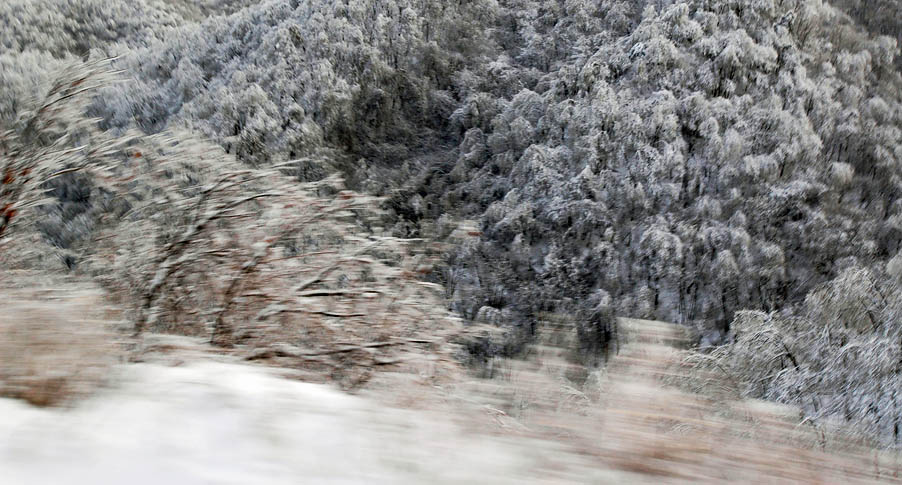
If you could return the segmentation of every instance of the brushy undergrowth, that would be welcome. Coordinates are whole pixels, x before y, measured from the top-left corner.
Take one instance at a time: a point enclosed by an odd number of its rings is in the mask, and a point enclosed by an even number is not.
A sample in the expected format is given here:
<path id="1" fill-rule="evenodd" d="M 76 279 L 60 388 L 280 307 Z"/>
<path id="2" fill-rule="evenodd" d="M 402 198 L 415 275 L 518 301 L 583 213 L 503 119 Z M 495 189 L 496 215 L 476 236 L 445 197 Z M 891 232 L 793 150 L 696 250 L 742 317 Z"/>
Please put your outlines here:
<path id="1" fill-rule="evenodd" d="M 65 262 L 78 259 L 80 272 L 92 276 L 124 310 L 136 340 L 149 331 L 207 337 L 214 346 L 231 349 L 249 359 L 269 359 L 279 364 L 314 369 L 354 385 L 366 380 L 374 369 L 392 367 L 414 356 L 452 362 L 460 327 L 444 307 L 442 287 L 422 280 L 444 248 L 426 241 L 385 236 L 380 224 L 379 199 L 344 190 L 340 179 L 328 178 L 311 184 L 299 181 L 297 160 L 262 169 L 246 166 L 221 149 L 186 132 L 167 132 L 154 136 L 110 135 L 83 114 L 92 89 L 111 80 L 111 73 L 101 64 L 82 64 L 67 70 L 34 110 L 21 113 L 13 126 L 3 133 L 1 169 L 4 177 L 0 190 L 2 261 L 6 267 L 33 267 L 43 259 L 31 245 L 46 213 L 41 208 L 52 202 L 47 193 L 60 187 L 51 181 L 78 171 L 80 178 L 65 181 L 89 192 L 89 236 L 60 253 Z M 68 332 L 31 323 L 43 319 L 29 314 L 15 317 L 17 335 L 47 348 L 65 341 Z"/>

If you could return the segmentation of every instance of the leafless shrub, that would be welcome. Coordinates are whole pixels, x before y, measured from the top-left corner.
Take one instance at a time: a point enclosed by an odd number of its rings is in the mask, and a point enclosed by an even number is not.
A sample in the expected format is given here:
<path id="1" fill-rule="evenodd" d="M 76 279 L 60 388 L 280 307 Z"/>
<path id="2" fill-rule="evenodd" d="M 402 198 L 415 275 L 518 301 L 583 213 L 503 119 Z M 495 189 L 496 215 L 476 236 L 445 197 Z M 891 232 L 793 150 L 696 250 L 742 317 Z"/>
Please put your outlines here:
<path id="1" fill-rule="evenodd" d="M 0 252 L 6 265 L 25 254 L 9 255 L 9 246 L 13 241 L 13 232 L 19 229 L 34 228 L 37 218 L 34 209 L 50 201 L 47 195 L 48 183 L 57 178 L 78 171 L 91 172 L 95 175 L 102 175 L 109 157 L 129 141 L 129 137 L 112 137 L 100 131 L 95 120 L 85 116 L 85 109 L 93 91 L 100 86 L 112 82 L 115 74 L 108 69 L 104 61 L 87 64 L 75 64 L 62 72 L 46 94 L 38 100 L 34 108 L 20 112 L 12 126 L 0 126 Z"/>
<path id="2" fill-rule="evenodd" d="M 28 252 L 29 231 L 12 232 L 36 221 L 37 213 L 25 218 L 22 213 L 47 202 L 47 182 L 72 171 L 84 171 L 90 183 L 96 183 L 105 205 L 94 246 L 85 249 L 90 271 L 128 309 L 137 336 L 148 330 L 207 336 L 219 347 L 239 347 L 251 359 L 276 359 L 290 364 L 303 363 L 346 377 L 348 368 L 362 380 L 368 374 L 357 370 L 399 363 L 402 349 L 424 348 L 430 355 L 450 355 L 454 348 L 447 343 L 456 326 L 442 306 L 439 286 L 420 281 L 431 270 L 430 259 L 437 251 L 421 241 L 382 237 L 378 224 L 378 199 L 343 190 L 341 181 L 332 177 L 316 183 L 300 183 L 293 169 L 304 161 L 288 162 L 266 168 L 248 168 L 218 147 L 184 132 L 148 137 L 116 137 L 100 131 L 95 121 L 84 116 L 87 93 L 116 77 L 99 63 L 76 66 L 65 72 L 34 111 L 25 112 L 0 138 L 4 158 L 0 159 L 0 230 L 4 262 L 24 261 L 24 256 L 11 254 L 12 250 Z"/>
<path id="3" fill-rule="evenodd" d="M 211 342 L 224 348 L 240 345 L 251 359 L 280 359 L 330 370 L 397 364 L 397 348 L 428 347 L 431 353 L 450 353 L 447 341 L 456 327 L 441 304 L 440 287 L 419 280 L 424 273 L 431 272 L 427 246 L 421 241 L 378 236 L 378 199 L 344 190 L 339 179 L 331 178 L 316 183 L 301 183 L 291 174 L 295 161 L 264 169 L 248 168 L 215 146 L 182 133 L 148 138 L 130 148 L 116 175 L 127 213 L 109 218 L 92 256 L 93 272 L 130 308 L 136 336 L 147 330 L 209 336 Z"/>

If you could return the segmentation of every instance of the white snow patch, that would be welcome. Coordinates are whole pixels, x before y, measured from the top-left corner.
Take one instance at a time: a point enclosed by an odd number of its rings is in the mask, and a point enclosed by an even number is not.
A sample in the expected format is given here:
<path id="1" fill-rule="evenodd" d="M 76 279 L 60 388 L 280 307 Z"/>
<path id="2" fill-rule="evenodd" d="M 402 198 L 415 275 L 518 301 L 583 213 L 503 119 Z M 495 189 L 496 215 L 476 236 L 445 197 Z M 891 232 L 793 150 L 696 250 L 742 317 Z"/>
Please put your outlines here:
<path id="1" fill-rule="evenodd" d="M 122 382 L 69 410 L 35 408 L 16 400 L 0 399 L 0 467 L 3 484 L 154 484 L 443 483 L 520 483 L 526 478 L 535 483 L 535 463 L 543 451 L 496 437 L 467 435 L 449 420 L 427 413 L 389 408 L 361 397 L 348 395 L 328 386 L 298 382 L 278 377 L 265 368 L 216 362 L 199 362 L 177 368 L 154 364 L 138 364 L 124 367 Z"/>

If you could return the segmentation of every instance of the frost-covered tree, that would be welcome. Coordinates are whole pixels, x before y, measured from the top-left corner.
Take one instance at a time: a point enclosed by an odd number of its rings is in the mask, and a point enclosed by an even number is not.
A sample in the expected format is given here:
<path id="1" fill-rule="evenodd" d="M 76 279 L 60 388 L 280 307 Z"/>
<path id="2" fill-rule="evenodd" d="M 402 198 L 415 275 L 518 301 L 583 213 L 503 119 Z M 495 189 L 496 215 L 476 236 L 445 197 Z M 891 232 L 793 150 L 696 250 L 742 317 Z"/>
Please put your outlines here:
<path id="1" fill-rule="evenodd" d="M 898 324 L 902 302 L 899 297 L 898 279 L 885 273 L 859 268 L 849 268 L 829 283 L 810 293 L 806 299 L 801 317 L 786 317 L 760 312 L 741 312 L 733 323 L 730 343 L 706 355 L 696 355 L 693 360 L 715 372 L 726 372 L 741 394 L 758 398 L 767 398 L 800 406 L 809 418 L 822 425 L 832 419 L 855 424 L 859 430 L 888 444 L 898 445 L 902 440 L 899 416 L 900 339 L 902 330 Z"/>
<path id="2" fill-rule="evenodd" d="M 63 57 L 68 54 L 80 56 L 87 55 L 90 50 L 118 41 L 141 43 L 152 37 L 165 35 L 166 30 L 184 23 L 185 19 L 179 14 L 177 5 L 188 2 L 172 2 L 159 0 L 115 1 L 91 0 L 11 0 L 0 6 L 0 25 L 4 26 L 0 35 L 0 47 L 9 52 L 31 50 L 44 51 L 58 57 Z"/>
<path id="3" fill-rule="evenodd" d="M 894 212 L 899 176 L 899 75 L 891 67 L 898 50 L 891 39 L 870 37 L 845 25 L 842 15 L 821 2 L 734 2 L 651 2 L 619 18 L 620 37 L 611 37 L 607 14 L 618 7 L 606 1 L 593 13 L 591 49 L 558 54 L 548 48 L 515 57 L 527 68 L 549 71 L 530 91 L 532 119 L 519 113 L 525 91 L 512 96 L 492 122 L 479 125 L 489 153 L 480 169 L 471 159 L 453 174 L 471 173 L 470 179 L 444 195 L 442 205 L 452 210 L 465 198 L 485 207 L 483 252 L 529 262 L 541 274 L 551 267 L 535 263 L 554 248 L 557 274 L 566 261 L 591 270 L 578 277 L 578 268 L 565 274 L 583 296 L 599 288 L 610 292 L 620 311 L 631 314 L 633 302 L 655 317 L 675 321 L 709 321 L 728 329 L 734 311 L 743 308 L 780 309 L 801 301 L 812 287 L 837 275 L 852 258 L 888 258 L 898 243 L 894 231 L 880 228 Z M 569 29 L 572 17 L 550 27 L 537 20 L 529 28 L 522 27 L 524 15 L 539 19 L 543 10 L 524 8 L 505 19 L 527 35 L 531 29 Z M 538 292 L 548 299 L 539 305 L 533 290 L 523 291 L 532 307 L 552 305 L 562 297 L 559 276 Z M 655 234 L 672 234 L 672 251 L 649 244 Z M 521 204 L 532 204 L 524 216 Z"/>
<path id="4" fill-rule="evenodd" d="M 95 109 L 111 127 L 126 127 L 135 124 L 148 133 L 185 124 L 220 142 L 231 153 L 248 162 L 259 165 L 308 156 L 313 163 L 333 170 L 343 154 L 393 162 L 408 156 L 445 127 L 454 106 L 454 73 L 479 60 L 491 45 L 484 28 L 494 17 L 495 3 L 484 0 L 468 2 L 465 9 L 440 8 L 433 2 L 402 0 L 398 1 L 302 2 L 284 0 L 257 3 L 231 16 L 211 17 L 204 22 L 185 25 L 143 42 L 125 42 L 104 46 L 103 52 L 123 57 L 116 66 L 128 70 L 133 82 L 107 89 Z M 339 156 L 323 155 L 331 149 L 341 150 Z"/>

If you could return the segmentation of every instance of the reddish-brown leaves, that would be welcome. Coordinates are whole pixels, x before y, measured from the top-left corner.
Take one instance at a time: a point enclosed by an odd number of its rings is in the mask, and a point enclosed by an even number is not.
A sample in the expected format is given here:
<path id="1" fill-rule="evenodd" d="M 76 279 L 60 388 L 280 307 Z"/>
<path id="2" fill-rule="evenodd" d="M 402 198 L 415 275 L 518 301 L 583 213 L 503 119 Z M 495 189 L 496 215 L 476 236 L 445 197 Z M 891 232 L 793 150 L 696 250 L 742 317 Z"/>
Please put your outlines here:
<path id="1" fill-rule="evenodd" d="M 18 211 L 12 207 L 12 203 L 8 203 L 4 205 L 2 210 L 0 210 L 0 215 L 8 222 L 12 220 L 16 215 Z"/>

